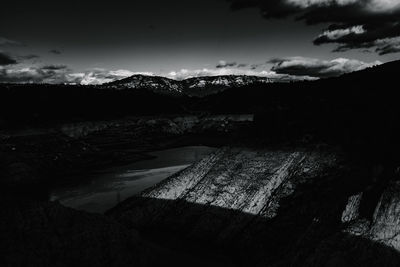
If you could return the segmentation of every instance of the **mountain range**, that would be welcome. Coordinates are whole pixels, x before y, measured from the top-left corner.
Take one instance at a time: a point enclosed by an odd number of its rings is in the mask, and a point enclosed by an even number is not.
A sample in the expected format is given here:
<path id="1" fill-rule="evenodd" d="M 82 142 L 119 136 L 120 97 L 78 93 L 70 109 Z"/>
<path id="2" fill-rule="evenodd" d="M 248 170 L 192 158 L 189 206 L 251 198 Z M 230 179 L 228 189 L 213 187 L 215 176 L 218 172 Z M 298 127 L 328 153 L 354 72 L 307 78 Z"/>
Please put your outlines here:
<path id="1" fill-rule="evenodd" d="M 127 78 L 102 85 L 103 88 L 120 90 L 127 89 L 148 89 L 154 92 L 159 93 L 194 96 L 200 97 L 221 92 L 230 88 L 237 88 L 255 84 L 264 84 L 274 82 L 270 78 L 254 76 L 248 76 L 242 75 L 238 76 L 234 75 L 214 76 L 195 77 L 182 80 L 175 80 L 159 76 L 134 75 Z"/>

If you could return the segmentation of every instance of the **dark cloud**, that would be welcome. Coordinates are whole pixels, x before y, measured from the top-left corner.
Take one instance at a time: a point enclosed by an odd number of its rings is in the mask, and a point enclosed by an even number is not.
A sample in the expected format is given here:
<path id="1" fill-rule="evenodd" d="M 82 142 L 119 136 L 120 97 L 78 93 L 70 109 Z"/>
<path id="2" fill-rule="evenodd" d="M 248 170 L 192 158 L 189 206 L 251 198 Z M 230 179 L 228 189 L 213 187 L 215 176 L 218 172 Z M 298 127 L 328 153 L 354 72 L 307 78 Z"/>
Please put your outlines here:
<path id="1" fill-rule="evenodd" d="M 239 63 L 232 61 L 234 62 L 227 62 L 223 60 L 221 60 L 216 66 L 216 68 L 230 68 L 234 67 L 239 68 L 244 68 L 249 66 L 249 64 L 245 63 Z M 256 66 L 255 64 L 251 66 Z"/>
<path id="2" fill-rule="evenodd" d="M 53 54 L 58 55 L 62 54 L 63 53 L 59 50 L 55 49 L 48 51 Z"/>
<path id="3" fill-rule="evenodd" d="M 237 64 L 237 62 L 228 62 L 221 60 L 216 66 L 216 68 L 220 68 L 235 67 Z"/>
<path id="4" fill-rule="evenodd" d="M 28 55 L 18 56 L 19 59 L 24 60 L 28 60 L 37 59 L 41 57 L 39 56 L 34 54 L 30 54 Z"/>
<path id="5" fill-rule="evenodd" d="M 251 67 L 250 68 L 253 70 L 254 70 L 261 66 L 260 64 L 253 64 L 249 66 Z"/>
<path id="6" fill-rule="evenodd" d="M 258 7 L 265 18 L 281 18 L 293 16 L 298 20 L 304 21 L 308 24 L 330 23 L 332 24 L 314 40 L 314 44 L 319 45 L 329 43 L 334 43 L 339 46 L 334 51 L 341 51 L 362 48 L 362 49 L 369 48 L 373 49 L 380 54 L 399 52 L 400 40 L 396 37 L 400 37 L 400 2 L 396 0 L 292 0 L 228 0 L 231 4 L 232 9 L 236 9 L 248 7 Z"/>
<path id="7" fill-rule="evenodd" d="M 51 71 L 66 70 L 68 69 L 68 66 L 64 65 L 46 65 L 42 67 L 43 70 L 47 70 Z"/>
<path id="8" fill-rule="evenodd" d="M 7 54 L 0 51 L 0 66 L 4 66 L 9 65 L 16 64 L 18 63 L 14 58 Z"/>
<path id="9" fill-rule="evenodd" d="M 342 58 L 331 60 L 322 60 L 310 58 L 298 57 L 294 57 L 292 58 L 279 58 L 273 59 L 268 62 L 274 64 L 271 70 L 276 72 L 278 74 L 285 74 L 295 76 L 305 76 L 317 78 L 322 78 L 339 76 L 343 74 L 364 69 L 375 65 L 382 64 L 378 61 L 370 63 L 366 63 L 358 60 L 354 60 Z"/>

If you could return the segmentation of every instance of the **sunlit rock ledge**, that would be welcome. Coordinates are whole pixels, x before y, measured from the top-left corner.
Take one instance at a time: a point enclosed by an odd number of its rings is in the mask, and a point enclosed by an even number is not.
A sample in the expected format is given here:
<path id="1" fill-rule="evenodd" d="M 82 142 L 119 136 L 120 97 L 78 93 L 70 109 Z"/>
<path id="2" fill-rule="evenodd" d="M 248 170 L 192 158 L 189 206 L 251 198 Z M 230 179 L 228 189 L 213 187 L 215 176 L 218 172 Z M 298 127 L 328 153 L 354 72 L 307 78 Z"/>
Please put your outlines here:
<path id="1" fill-rule="evenodd" d="M 323 158 L 315 153 L 311 152 L 266 151 L 260 152 L 231 148 L 225 148 L 204 159 L 167 180 L 164 184 L 142 194 L 142 197 L 169 200 L 184 199 L 186 202 L 242 211 L 246 213 L 272 218 L 279 204 L 280 199 L 292 193 L 297 184 L 304 182 L 308 179 L 312 179 L 329 165 L 333 166 L 335 162 L 335 155 L 327 155 Z"/>
<path id="2" fill-rule="evenodd" d="M 140 198 L 136 197 L 127 200 L 109 212 L 113 216 L 133 227 L 161 225 L 173 221 L 178 224 L 187 224 L 186 220 L 193 212 L 191 204 L 200 208 L 204 214 L 191 226 L 195 228 L 207 228 L 210 223 L 215 223 L 208 220 L 207 210 L 220 209 L 232 214 L 229 219 L 218 226 L 224 228 L 219 234 L 221 239 L 230 239 L 232 235 L 248 227 L 253 216 L 268 219 L 274 218 L 277 214 L 282 200 L 294 193 L 298 186 L 320 179 L 327 175 L 330 169 L 339 168 L 337 155 L 333 153 L 325 153 L 309 150 L 255 150 L 248 148 L 226 148 L 219 149 L 219 150 L 141 194 Z M 205 235 L 204 231 L 199 231 L 199 235 Z"/>

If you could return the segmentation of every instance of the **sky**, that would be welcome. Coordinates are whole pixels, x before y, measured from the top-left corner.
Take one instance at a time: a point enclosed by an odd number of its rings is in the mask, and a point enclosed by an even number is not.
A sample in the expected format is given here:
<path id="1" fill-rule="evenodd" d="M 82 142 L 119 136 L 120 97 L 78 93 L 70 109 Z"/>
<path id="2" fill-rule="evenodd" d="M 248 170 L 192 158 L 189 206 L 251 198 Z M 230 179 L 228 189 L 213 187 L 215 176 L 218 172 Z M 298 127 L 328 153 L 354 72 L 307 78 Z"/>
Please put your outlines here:
<path id="1" fill-rule="evenodd" d="M 195 76 L 236 74 L 267 76 L 276 79 L 311 79 L 335 76 L 400 58 L 400 0 L 206 0 L 196 1 L 184 0 L 110 1 L 105 4 L 93 0 L 83 1 L 30 1 L 23 0 L 3 2 L 0 20 L 0 82 L 32 82 L 96 84 L 126 77 L 138 73 L 164 76 L 175 79 L 182 79 Z"/>

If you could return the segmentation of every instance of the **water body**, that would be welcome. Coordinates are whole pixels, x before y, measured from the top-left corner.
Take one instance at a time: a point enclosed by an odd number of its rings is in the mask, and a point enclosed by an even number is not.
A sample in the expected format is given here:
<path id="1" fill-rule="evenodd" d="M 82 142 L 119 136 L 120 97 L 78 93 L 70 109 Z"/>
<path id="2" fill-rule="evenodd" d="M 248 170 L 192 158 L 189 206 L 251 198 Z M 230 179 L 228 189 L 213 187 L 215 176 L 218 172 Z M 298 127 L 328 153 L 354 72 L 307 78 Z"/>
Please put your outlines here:
<path id="1" fill-rule="evenodd" d="M 85 211 L 97 213 L 103 213 L 127 198 L 133 196 L 150 187 L 158 183 L 177 172 L 187 167 L 213 152 L 215 148 L 200 146 L 188 146 L 149 153 L 156 158 L 145 160 L 126 165 L 99 171 L 86 175 L 82 179 L 87 183 L 72 184 L 53 189 L 50 196 L 50 201 L 57 201 L 66 206 Z"/>

